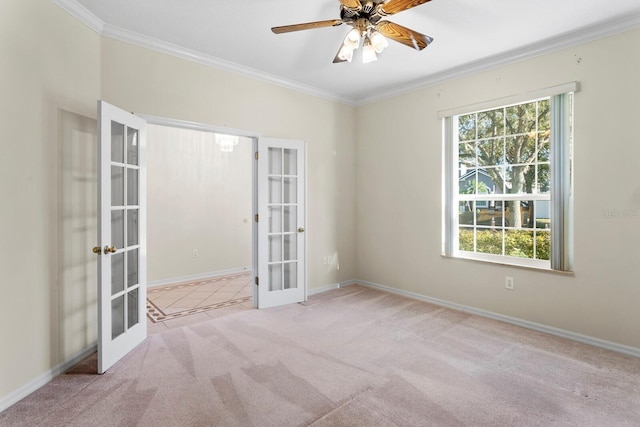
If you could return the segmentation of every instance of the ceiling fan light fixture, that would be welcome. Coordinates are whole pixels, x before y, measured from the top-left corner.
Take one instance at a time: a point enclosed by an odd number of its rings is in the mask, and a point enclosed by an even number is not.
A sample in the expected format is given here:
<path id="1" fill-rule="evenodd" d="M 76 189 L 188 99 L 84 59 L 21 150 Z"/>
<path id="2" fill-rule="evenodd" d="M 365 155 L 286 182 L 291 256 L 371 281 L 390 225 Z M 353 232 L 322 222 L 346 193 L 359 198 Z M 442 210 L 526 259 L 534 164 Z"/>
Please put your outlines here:
<path id="1" fill-rule="evenodd" d="M 372 44 L 374 48 L 376 53 L 382 53 L 385 48 L 388 47 L 389 44 L 386 38 L 380 33 L 376 31 L 373 31 L 370 38 Z"/>
<path id="2" fill-rule="evenodd" d="M 354 50 L 358 48 L 360 43 L 360 40 L 358 39 L 354 41 L 349 37 L 347 37 L 344 42 L 344 46 L 349 48 L 352 50 Z"/>
<path id="3" fill-rule="evenodd" d="M 220 152 L 233 152 L 234 148 L 239 142 L 239 137 L 234 135 L 216 134 L 215 139 L 216 143 L 220 146 Z"/>
<path id="4" fill-rule="evenodd" d="M 338 54 L 338 58 L 341 60 L 350 62 L 352 61 L 354 48 L 351 47 L 344 43 Z"/>
<path id="5" fill-rule="evenodd" d="M 377 57 L 375 48 L 371 43 L 370 39 L 366 36 L 365 41 L 363 48 L 363 63 L 365 64 L 376 61 Z"/>
<path id="6" fill-rule="evenodd" d="M 347 36 L 347 40 L 349 40 L 353 42 L 359 43 L 361 36 L 361 34 L 359 30 L 355 28 L 349 32 Z"/>

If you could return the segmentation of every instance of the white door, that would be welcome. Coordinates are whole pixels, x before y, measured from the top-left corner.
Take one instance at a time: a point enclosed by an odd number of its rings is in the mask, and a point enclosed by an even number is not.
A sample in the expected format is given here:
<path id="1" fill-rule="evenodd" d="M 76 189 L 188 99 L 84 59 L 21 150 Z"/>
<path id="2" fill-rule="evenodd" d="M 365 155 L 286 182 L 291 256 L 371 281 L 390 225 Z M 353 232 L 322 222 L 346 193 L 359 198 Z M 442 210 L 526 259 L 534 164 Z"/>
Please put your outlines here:
<path id="1" fill-rule="evenodd" d="M 98 100 L 99 154 L 98 245 L 93 251 L 99 256 L 98 291 L 98 374 L 104 372 L 146 338 L 146 216 L 145 197 L 146 171 L 144 158 L 145 150 L 145 120 Z"/>
<path id="2" fill-rule="evenodd" d="M 304 301 L 306 297 L 305 234 L 305 143 L 300 141 L 291 141 L 268 138 L 260 138 L 258 142 L 258 298 L 258 308 L 264 308 Z"/>

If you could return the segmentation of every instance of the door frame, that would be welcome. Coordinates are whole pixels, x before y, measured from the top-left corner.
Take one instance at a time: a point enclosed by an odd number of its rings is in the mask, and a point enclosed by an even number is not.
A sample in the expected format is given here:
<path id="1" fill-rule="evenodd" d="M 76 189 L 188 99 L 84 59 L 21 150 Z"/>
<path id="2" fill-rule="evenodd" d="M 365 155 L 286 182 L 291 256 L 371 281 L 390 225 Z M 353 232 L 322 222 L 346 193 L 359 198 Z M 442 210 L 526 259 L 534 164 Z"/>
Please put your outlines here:
<path id="1" fill-rule="evenodd" d="M 208 124 L 139 113 L 134 113 L 148 122 L 147 124 L 164 126 L 231 135 L 248 138 L 252 139 L 252 148 L 254 153 L 258 151 L 258 140 L 262 136 L 259 132 L 217 126 Z M 258 210 L 257 162 L 253 157 L 252 166 L 252 260 L 252 268 L 255 276 L 258 270 L 258 226 L 254 217 Z M 257 309 L 258 299 L 258 291 L 256 283 L 254 278 L 252 285 L 252 307 Z M 305 299 L 306 297 L 306 285 L 305 287 Z"/>

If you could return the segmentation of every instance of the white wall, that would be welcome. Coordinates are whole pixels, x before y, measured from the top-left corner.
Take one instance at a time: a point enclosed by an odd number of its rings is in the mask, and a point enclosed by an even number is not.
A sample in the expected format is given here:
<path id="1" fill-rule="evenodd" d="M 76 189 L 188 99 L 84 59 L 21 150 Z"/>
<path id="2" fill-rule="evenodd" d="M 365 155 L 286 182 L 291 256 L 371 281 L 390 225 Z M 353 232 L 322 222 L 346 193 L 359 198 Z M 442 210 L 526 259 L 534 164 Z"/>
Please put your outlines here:
<path id="1" fill-rule="evenodd" d="M 0 81 L 2 85 L 0 100 L 0 128 L 2 132 L 0 143 L 0 194 L 3 200 L 0 215 L 0 400 L 95 343 L 97 333 L 96 318 L 96 260 L 91 251 L 96 235 L 96 101 L 100 95 L 100 39 L 96 34 L 48 1 L 2 0 L 0 4 Z"/>
<path id="2" fill-rule="evenodd" d="M 640 347 L 639 277 L 640 273 L 640 216 L 613 219 L 602 214 L 606 210 L 639 212 L 640 206 L 640 186 L 638 162 L 640 150 L 636 125 L 640 110 L 640 84 L 640 30 L 626 33 L 431 87 L 361 107 L 358 111 L 357 162 L 357 278 L 375 283 L 550 326 L 636 348 Z M 582 89 L 575 97 L 575 273 L 569 275 L 452 259 L 441 258 L 442 128 L 438 115 L 440 111 L 562 84 L 579 80 Z M 507 291 L 504 286 L 505 276 L 515 277 L 515 291 Z"/>
<path id="3" fill-rule="evenodd" d="M 232 152 L 222 152 L 215 140 L 215 133 L 148 124 L 147 135 L 147 274 L 149 283 L 182 280 L 186 277 L 250 267 L 252 263 L 252 185 L 253 139 L 242 137 Z M 198 250 L 198 257 L 193 257 L 193 249 Z"/>

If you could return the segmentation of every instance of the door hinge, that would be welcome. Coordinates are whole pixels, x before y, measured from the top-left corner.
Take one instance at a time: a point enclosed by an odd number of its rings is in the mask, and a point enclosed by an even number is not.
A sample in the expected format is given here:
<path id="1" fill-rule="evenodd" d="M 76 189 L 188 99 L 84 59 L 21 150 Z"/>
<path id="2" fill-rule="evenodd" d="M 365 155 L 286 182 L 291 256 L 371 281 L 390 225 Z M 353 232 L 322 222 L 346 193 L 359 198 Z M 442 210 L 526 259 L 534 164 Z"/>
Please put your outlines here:
<path id="1" fill-rule="evenodd" d="M 259 215 L 257 214 L 255 214 L 255 222 L 259 222 Z"/>
<path id="2" fill-rule="evenodd" d="M 257 275 L 255 278 L 255 283 L 258 287 L 259 285 L 259 279 Z"/>
<path id="3" fill-rule="evenodd" d="M 259 152 L 255 152 L 255 159 L 258 160 L 259 158 Z"/>

